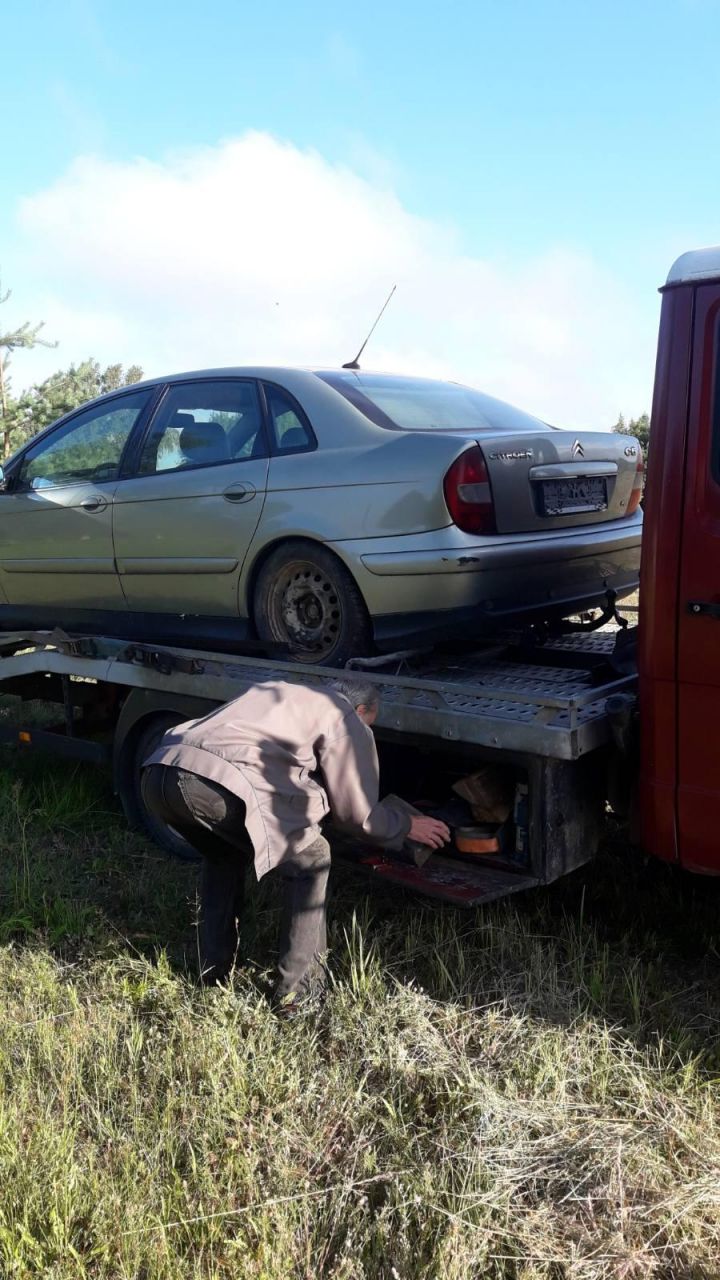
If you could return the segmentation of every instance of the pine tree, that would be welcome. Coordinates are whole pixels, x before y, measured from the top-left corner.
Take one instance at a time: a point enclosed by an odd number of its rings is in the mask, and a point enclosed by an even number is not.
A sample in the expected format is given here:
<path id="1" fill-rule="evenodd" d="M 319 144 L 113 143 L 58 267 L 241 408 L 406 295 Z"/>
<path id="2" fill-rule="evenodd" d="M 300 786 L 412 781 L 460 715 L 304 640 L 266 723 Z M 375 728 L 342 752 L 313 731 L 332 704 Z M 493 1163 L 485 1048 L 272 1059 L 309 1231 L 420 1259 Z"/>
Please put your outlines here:
<path id="1" fill-rule="evenodd" d="M 617 422 L 611 429 L 615 432 L 634 437 L 640 442 L 643 452 L 647 455 L 650 439 L 650 422 L 648 413 L 643 413 L 636 419 L 631 418 L 626 422 L 624 417 L 621 413 Z"/>
<path id="2" fill-rule="evenodd" d="M 110 365 L 103 370 L 97 361 L 88 359 L 65 370 L 59 370 L 40 383 L 32 386 L 15 401 L 10 403 L 8 419 L 13 448 L 17 448 L 43 428 L 73 409 L 103 394 L 140 381 L 144 372 L 138 365 L 132 365 L 125 372 L 121 364 Z"/>
<path id="3" fill-rule="evenodd" d="M 37 346 L 53 347 L 57 344 L 38 337 L 45 322 L 33 326 L 29 321 L 16 328 L 6 331 L 0 330 L 0 418 L 2 425 L 3 449 L 3 457 L 7 458 L 11 451 L 10 433 L 12 424 L 10 410 L 8 376 L 7 372 L 11 354 L 18 349 L 31 349 Z M 0 289 L 0 304 L 7 302 L 11 295 L 11 291 L 7 289 L 4 295 Z"/>

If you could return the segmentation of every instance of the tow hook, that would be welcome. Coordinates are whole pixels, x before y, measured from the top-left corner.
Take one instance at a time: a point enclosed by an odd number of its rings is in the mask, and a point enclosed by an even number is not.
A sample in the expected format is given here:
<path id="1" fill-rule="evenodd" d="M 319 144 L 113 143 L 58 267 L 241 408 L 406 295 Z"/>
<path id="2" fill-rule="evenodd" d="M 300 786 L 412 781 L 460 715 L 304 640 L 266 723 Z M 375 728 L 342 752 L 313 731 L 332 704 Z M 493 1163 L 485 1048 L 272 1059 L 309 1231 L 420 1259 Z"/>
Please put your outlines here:
<path id="1" fill-rule="evenodd" d="M 571 634 L 587 632 L 593 632 L 613 621 L 623 630 L 628 627 L 628 619 L 621 616 L 617 609 L 617 592 L 613 589 L 608 589 L 605 596 L 605 604 L 599 616 L 584 622 L 561 621 L 552 631 L 556 634 Z"/>
<path id="2" fill-rule="evenodd" d="M 545 621 L 533 624 L 523 633 L 524 648 L 532 649 L 560 636 L 581 633 L 591 633 L 613 621 L 624 632 L 628 627 L 628 620 L 620 615 L 617 610 L 617 592 L 613 589 L 608 589 L 605 596 L 605 604 L 601 612 L 597 617 L 589 618 L 585 621 L 573 622 L 567 620 L 553 621 Z"/>

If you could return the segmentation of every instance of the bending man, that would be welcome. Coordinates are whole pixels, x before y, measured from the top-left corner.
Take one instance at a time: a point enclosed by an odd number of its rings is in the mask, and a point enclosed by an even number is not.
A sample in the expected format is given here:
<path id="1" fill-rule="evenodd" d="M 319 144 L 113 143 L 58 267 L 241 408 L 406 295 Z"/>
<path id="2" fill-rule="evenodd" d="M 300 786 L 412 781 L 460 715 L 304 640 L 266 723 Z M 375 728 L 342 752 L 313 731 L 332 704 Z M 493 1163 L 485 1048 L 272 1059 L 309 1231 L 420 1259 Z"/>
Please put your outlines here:
<path id="1" fill-rule="evenodd" d="M 407 837 L 438 849 L 450 839 L 446 825 L 432 818 L 412 817 L 378 798 L 379 776 L 377 752 L 371 729 L 379 708 L 377 694 L 372 685 L 347 681 L 328 689 L 315 689 L 283 682 L 264 682 L 206 716 L 170 729 L 145 764 L 142 777 L 143 800 L 148 808 L 179 832 L 203 857 L 200 927 L 200 952 L 203 981 L 216 983 L 229 975 L 237 945 L 237 921 L 243 905 L 246 866 L 251 859 L 258 879 L 278 867 L 284 887 L 280 929 L 277 1000 L 291 1008 L 323 980 L 322 958 L 326 950 L 326 894 L 331 852 L 319 826 L 327 814 L 371 843 L 397 849 Z"/>

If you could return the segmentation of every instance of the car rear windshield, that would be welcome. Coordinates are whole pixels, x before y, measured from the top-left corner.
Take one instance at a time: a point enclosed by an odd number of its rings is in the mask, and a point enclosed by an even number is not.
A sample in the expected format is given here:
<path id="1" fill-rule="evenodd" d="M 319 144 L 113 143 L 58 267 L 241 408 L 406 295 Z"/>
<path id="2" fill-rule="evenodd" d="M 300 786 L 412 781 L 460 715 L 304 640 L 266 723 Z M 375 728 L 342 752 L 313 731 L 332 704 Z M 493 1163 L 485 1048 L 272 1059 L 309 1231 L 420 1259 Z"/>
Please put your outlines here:
<path id="1" fill-rule="evenodd" d="M 341 394 L 377 425 L 392 429 L 441 431 L 504 432 L 547 431 L 548 424 L 502 401 L 461 384 L 420 378 L 347 371 L 322 371 L 317 375 Z"/>

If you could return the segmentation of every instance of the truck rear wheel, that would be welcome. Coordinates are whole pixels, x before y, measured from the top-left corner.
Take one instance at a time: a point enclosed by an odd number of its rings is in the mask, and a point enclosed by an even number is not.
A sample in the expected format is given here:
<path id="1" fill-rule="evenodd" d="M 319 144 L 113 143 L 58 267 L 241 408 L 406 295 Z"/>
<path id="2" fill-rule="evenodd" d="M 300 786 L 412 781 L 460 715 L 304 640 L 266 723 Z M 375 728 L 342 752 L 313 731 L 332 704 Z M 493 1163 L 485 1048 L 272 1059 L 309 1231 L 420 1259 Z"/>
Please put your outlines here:
<path id="1" fill-rule="evenodd" d="M 174 857 L 187 862 L 200 860 L 200 855 L 182 836 L 147 809 L 143 800 L 140 782 L 142 765 L 158 744 L 166 731 L 188 718 L 179 713 L 161 712 L 142 722 L 132 744 L 127 774 L 127 790 L 124 799 L 126 809 L 133 821 L 152 841 Z"/>

